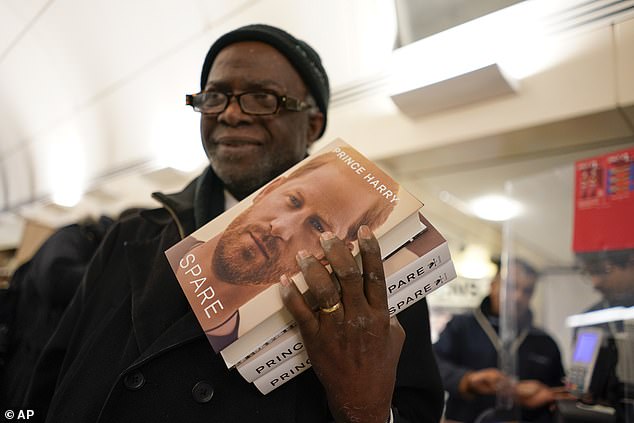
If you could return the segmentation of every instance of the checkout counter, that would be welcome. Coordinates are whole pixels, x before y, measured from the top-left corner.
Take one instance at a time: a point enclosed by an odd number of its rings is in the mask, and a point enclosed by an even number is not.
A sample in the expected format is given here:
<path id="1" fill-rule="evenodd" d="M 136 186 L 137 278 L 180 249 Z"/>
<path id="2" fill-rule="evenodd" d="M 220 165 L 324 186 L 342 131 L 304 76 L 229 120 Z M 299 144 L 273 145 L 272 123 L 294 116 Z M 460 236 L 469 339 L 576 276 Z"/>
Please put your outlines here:
<path id="1" fill-rule="evenodd" d="M 577 400 L 561 400 L 556 403 L 556 410 L 557 421 L 561 423 L 594 422 L 634 422 L 634 307 L 618 307 L 568 317 L 567 323 L 575 332 L 575 338 L 567 380 L 568 389 L 576 396 Z"/>

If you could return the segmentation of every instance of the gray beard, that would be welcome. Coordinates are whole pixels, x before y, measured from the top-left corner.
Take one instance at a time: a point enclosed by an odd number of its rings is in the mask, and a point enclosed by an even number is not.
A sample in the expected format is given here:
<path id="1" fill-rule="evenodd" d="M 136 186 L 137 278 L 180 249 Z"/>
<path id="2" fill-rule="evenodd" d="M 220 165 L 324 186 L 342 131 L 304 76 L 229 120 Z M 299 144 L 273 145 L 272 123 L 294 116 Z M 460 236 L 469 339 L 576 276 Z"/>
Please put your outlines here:
<path id="1" fill-rule="evenodd" d="M 248 174 L 242 173 L 237 174 L 231 171 L 225 172 L 215 166 L 214 160 L 210 160 L 212 168 L 216 174 L 223 182 L 226 188 L 236 199 L 241 200 L 278 176 L 289 168 L 295 164 L 278 163 L 274 160 L 270 158 L 262 160 L 257 168 L 252 168 Z"/>

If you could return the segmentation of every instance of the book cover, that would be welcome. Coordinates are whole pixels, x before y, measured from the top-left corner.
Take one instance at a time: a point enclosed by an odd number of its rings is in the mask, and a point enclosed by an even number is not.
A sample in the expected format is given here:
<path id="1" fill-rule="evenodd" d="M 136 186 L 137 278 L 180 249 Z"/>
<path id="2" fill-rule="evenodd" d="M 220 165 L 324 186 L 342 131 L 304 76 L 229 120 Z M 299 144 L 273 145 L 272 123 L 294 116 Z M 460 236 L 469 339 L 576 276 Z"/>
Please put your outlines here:
<path id="1" fill-rule="evenodd" d="M 255 380 L 253 383 L 262 394 L 266 394 L 281 386 L 303 372 L 307 370 L 311 367 L 310 359 L 305 351 L 302 351 L 287 360 L 274 370 Z"/>
<path id="2" fill-rule="evenodd" d="M 276 368 L 290 358 L 304 351 L 304 345 L 298 328 L 293 325 L 284 331 L 282 335 L 275 339 L 248 359 L 238 364 L 236 368 L 246 381 L 251 382 Z M 443 266 L 437 270 L 429 270 L 424 274 L 408 280 L 407 287 L 416 287 L 404 290 L 402 294 L 398 291 L 388 297 L 388 305 L 391 316 L 405 309 L 452 280 L 456 278 L 453 262 L 449 261 L 443 262 L 448 266 Z"/>
<path id="3" fill-rule="evenodd" d="M 227 367 L 231 368 L 253 355 L 270 343 L 293 323 L 293 319 L 291 315 L 285 308 L 281 307 L 278 313 L 273 314 L 259 324 L 256 330 L 248 332 L 222 350 L 221 353 Z M 434 228 L 430 233 L 429 237 L 419 243 L 409 252 L 405 251 L 400 254 L 398 258 L 390 258 L 391 266 L 388 266 L 387 271 L 394 271 L 418 257 L 416 252 L 423 251 L 430 246 L 427 243 L 431 244 L 445 242 L 444 239 Z M 429 222 L 419 213 L 416 218 L 424 228 Z M 384 267 L 387 260 L 384 259 Z"/>
<path id="4" fill-rule="evenodd" d="M 433 225 L 432 225 L 420 213 L 419 218 L 426 225 L 426 230 L 418 235 L 410 242 L 404 245 L 383 262 L 386 280 L 386 289 L 389 297 L 427 274 L 440 265 L 451 260 L 449 249 L 446 241 Z M 237 369 L 244 378 L 250 382 L 276 367 L 285 360 L 303 349 L 298 329 L 293 327 L 287 329 L 279 336 L 246 359 L 236 365 Z"/>
<path id="5" fill-rule="evenodd" d="M 630 148 L 587 159 L 582 160 L 575 163 L 575 189 L 573 251 L 577 253 L 592 252 L 607 250 L 617 250 L 634 248 L 634 227 L 631 223 L 634 212 L 634 148 Z"/>
<path id="6" fill-rule="evenodd" d="M 389 297 L 388 304 L 388 309 L 391 316 L 404 310 L 444 285 L 457 277 L 453 261 L 448 261 L 429 272 L 427 276 L 410 282 L 405 287 Z"/>
<path id="7" fill-rule="evenodd" d="M 451 259 L 424 276 L 412 281 L 407 287 L 388 298 L 388 307 L 391 315 L 397 314 L 420 300 L 456 277 L 455 269 Z M 296 352 L 289 355 L 269 371 L 265 372 L 254 380 L 253 383 L 261 393 L 266 394 L 287 382 L 311 367 L 310 360 L 304 348 L 298 331 L 293 335 L 298 328 L 292 328 L 286 336 L 290 338 L 295 337 Z"/>
<path id="8" fill-rule="evenodd" d="M 329 231 L 347 242 L 354 254 L 358 253 L 356 233 L 359 226 L 366 224 L 374 231 L 386 255 L 422 230 L 417 213 L 422 204 L 372 162 L 342 140 L 338 139 L 330 143 L 207 224 L 166 251 L 167 258 L 199 322 L 214 350 L 218 352 L 274 315 L 279 317 L 283 308 L 277 285 L 281 274 L 296 275 L 300 272 L 294 257 L 301 248 L 318 257 L 323 257 L 319 241 L 321 232 Z M 382 237 L 395 228 L 406 239 L 390 240 L 394 245 L 384 245 Z M 300 278 L 292 277 L 302 292 L 308 288 Z M 408 222 L 409 231 L 402 227 L 403 222 Z M 279 333 L 277 324 L 271 336 Z"/>
<path id="9" fill-rule="evenodd" d="M 247 382 L 251 382 L 276 368 L 291 357 L 304 351 L 304 345 L 298 327 L 294 325 L 288 328 L 283 334 L 275 339 L 247 360 L 237 365 L 236 368 L 241 375 Z"/>

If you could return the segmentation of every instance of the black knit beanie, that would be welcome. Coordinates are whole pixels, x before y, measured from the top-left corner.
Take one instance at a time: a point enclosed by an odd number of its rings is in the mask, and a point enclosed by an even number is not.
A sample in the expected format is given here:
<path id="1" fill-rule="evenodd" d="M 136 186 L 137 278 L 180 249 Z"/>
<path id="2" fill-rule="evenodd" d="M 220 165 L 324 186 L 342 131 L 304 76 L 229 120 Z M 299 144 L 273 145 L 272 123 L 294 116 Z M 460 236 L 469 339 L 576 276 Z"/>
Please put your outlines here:
<path id="1" fill-rule="evenodd" d="M 201 91 L 205 88 L 211 68 L 218 54 L 222 49 L 231 44 L 244 41 L 257 41 L 266 43 L 274 47 L 285 56 L 297 71 L 308 88 L 324 118 L 324 122 L 319 135 L 321 136 L 325 130 L 330 93 L 328 77 L 317 52 L 305 42 L 294 37 L 285 31 L 278 28 L 262 24 L 255 24 L 242 27 L 227 33 L 220 37 L 210 48 L 205 59 L 201 75 Z"/>

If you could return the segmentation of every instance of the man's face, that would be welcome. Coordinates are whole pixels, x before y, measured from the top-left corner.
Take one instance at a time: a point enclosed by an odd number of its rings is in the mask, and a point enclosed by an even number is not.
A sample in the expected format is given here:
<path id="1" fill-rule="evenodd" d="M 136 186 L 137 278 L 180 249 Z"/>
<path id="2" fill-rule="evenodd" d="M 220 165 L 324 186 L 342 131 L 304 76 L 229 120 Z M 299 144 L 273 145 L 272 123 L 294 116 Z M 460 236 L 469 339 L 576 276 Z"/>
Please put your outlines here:
<path id="1" fill-rule="evenodd" d="M 286 180 L 275 181 L 260 194 L 252 206 L 237 217 L 221 236 L 214 253 L 212 265 L 216 275 L 227 282 L 244 284 L 276 283 L 282 273 L 293 274 L 299 270 L 294 256 L 301 248 L 318 258 L 322 258 L 323 254 L 319 242 L 319 235 L 328 230 L 344 240 L 350 229 L 369 208 L 374 206 L 373 197 L 369 195 L 360 177 L 345 183 L 351 185 L 349 189 L 341 189 L 341 182 L 344 177 L 339 173 L 333 174 L 332 164 L 327 164 L 316 169 Z"/>
<path id="2" fill-rule="evenodd" d="M 535 278 L 525 273 L 522 268 L 514 265 L 509 266 L 509 272 L 514 272 L 515 280 L 514 305 L 515 303 L 517 316 L 519 318 L 523 317 L 529 310 L 530 306 L 530 302 L 533 295 L 536 281 Z M 491 291 L 490 295 L 492 311 L 496 314 L 499 314 L 500 310 L 500 291 L 501 279 L 499 275 L 491 282 Z"/>
<path id="3" fill-rule="evenodd" d="M 625 298 L 631 298 L 634 294 L 634 261 L 631 260 L 631 263 L 623 267 L 604 261 L 589 263 L 585 266 L 588 274 L 590 275 L 594 288 L 598 291 L 609 301 L 614 302 L 618 302 Z"/>
<path id="4" fill-rule="evenodd" d="M 268 116 L 254 116 L 243 113 L 235 99 L 231 99 L 226 111 L 216 115 L 201 115 L 201 134 L 204 147 L 214 171 L 223 181 L 228 190 L 238 199 L 242 199 L 304 158 L 308 147 L 317 137 L 321 128 L 321 113 L 281 111 L 277 114 Z M 307 90 L 300 76 L 283 55 L 273 47 L 261 42 L 240 42 L 226 47 L 218 55 L 211 69 L 205 90 L 216 90 L 226 93 L 240 94 L 244 92 L 265 91 L 296 98 L 302 100 L 306 98 Z"/>

